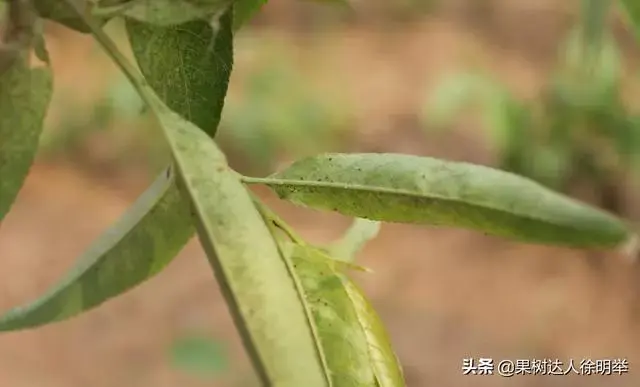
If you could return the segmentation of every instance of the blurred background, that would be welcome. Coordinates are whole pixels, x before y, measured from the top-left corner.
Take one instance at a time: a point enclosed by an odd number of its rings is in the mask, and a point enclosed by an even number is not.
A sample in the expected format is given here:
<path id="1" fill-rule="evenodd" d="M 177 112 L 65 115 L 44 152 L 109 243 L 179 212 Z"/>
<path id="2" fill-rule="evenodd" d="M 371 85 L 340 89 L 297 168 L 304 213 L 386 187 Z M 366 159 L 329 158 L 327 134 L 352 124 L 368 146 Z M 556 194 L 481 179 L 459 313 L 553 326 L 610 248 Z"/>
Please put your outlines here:
<path id="1" fill-rule="evenodd" d="M 639 48 L 615 11 L 606 20 L 608 28 L 588 57 L 580 35 L 580 2 L 543 0 L 371 0 L 354 3 L 355 12 L 342 7 L 289 0 L 272 0 L 236 38 L 236 62 L 218 139 L 234 168 L 245 174 L 265 175 L 302 156 L 328 151 L 404 153 L 481 163 L 519 173 L 632 220 L 640 217 L 637 180 L 640 149 Z M 385 224 L 380 234 L 359 256 L 359 262 L 375 272 L 356 276 L 386 324 L 405 370 L 408 386 L 637 386 L 640 380 L 636 367 L 640 352 L 640 271 L 615 255 L 518 244 L 467 231 Z M 91 39 L 54 24 L 45 25 L 55 76 L 55 92 L 37 162 L 0 232 L 0 311 L 33 299 L 59 279 L 94 239 L 122 214 L 167 161 L 167 152 L 151 122 L 139 115 L 142 104 L 132 89 Z M 166 270 L 150 281 L 78 318 L 35 330 L 0 335 L 0 387 L 258 386 L 198 240 L 193 240 Z M 516 359 L 602 360 L 620 358 L 629 361 L 629 372 L 619 376 L 462 376 L 462 358 Z M 322 244 L 338 237 L 350 223 L 339 215 L 295 208 L 259 187 L 256 191 L 309 240 Z M 106 28 L 128 50 L 119 24 L 112 21 Z"/>

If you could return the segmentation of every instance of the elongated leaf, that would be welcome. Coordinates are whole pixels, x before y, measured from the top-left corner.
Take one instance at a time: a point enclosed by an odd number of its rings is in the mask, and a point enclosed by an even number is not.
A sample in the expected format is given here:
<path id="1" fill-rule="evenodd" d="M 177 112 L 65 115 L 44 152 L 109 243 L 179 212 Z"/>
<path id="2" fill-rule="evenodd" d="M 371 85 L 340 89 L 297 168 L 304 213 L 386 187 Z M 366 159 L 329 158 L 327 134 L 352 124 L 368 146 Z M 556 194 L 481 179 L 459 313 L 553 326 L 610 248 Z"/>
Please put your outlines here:
<path id="1" fill-rule="evenodd" d="M 30 328 L 70 318 L 95 307 L 107 300 L 129 290 L 158 273 L 172 260 L 195 233 L 189 211 L 188 202 L 182 199 L 175 183 L 175 179 L 164 172 L 137 200 L 124 216 L 94 242 L 68 276 L 41 298 L 30 304 L 12 310 L 0 318 L 0 331 Z"/>
<path id="2" fill-rule="evenodd" d="M 290 275 L 265 224 L 254 207 L 250 197 L 234 173 L 228 168 L 223 154 L 206 134 L 169 110 L 163 110 L 157 104 L 156 109 L 170 143 L 184 183 L 184 195 L 191 200 L 201 243 L 206 252 L 220 285 L 230 304 L 239 329 L 251 340 L 250 352 L 266 385 L 300 386 L 304 385 L 323 386 L 325 377 L 320 367 L 310 328 Z"/>
<path id="3" fill-rule="evenodd" d="M 295 271 L 299 278 L 316 327 L 316 332 L 331 379 L 331 385 L 338 387 L 350 387 L 369 386 L 392 387 L 405 386 L 402 370 L 383 325 L 376 313 L 362 292 L 340 269 L 340 261 L 333 261 L 319 250 L 307 245 L 290 245 L 284 250 L 291 255 Z"/>
<path id="4" fill-rule="evenodd" d="M 342 238 L 330 246 L 329 249 L 330 255 L 347 261 L 351 261 L 355 260 L 355 255 L 363 248 L 366 243 L 374 238 L 378 235 L 380 228 L 380 223 L 377 221 L 373 221 L 366 219 L 356 218 Z"/>
<path id="5" fill-rule="evenodd" d="M 43 128 L 44 120 L 52 94 L 53 80 L 50 68 L 46 67 L 30 68 L 27 58 L 19 54 L 11 66 L 0 77 L 0 222 L 9 211 L 21 188 L 33 162 L 38 146 L 41 133 Z"/>
<path id="6" fill-rule="evenodd" d="M 624 244 L 632 235 L 625 223 L 611 215 L 549 190 L 531 180 L 499 170 L 477 165 L 399 154 L 326 154 L 297 161 L 287 169 L 264 179 L 247 177 L 247 182 L 268 184 L 280 197 L 300 205 L 339 212 L 346 215 L 375 220 L 460 227 L 478 230 L 490 234 L 528 242 L 590 248 L 611 248 Z"/>
<path id="7" fill-rule="evenodd" d="M 215 15 L 226 11 L 234 1 L 232 0 L 138 0 L 124 11 L 125 15 L 139 21 L 160 26 L 173 26 L 196 20 L 203 20 L 207 21 L 216 16 Z"/>
<path id="8" fill-rule="evenodd" d="M 230 27 L 233 12 L 229 11 L 221 18 L 219 31 L 216 32 L 208 21 L 197 20 L 174 26 L 165 27 L 152 25 L 127 18 L 126 27 L 132 48 L 139 66 L 147 81 L 165 103 L 172 109 L 198 126 L 213 137 L 217 129 L 233 63 L 232 33 Z"/>
<path id="9" fill-rule="evenodd" d="M 224 155 L 206 133 L 167 107 L 117 49 L 115 45 L 101 29 L 88 19 L 97 40 L 130 80 L 155 115 L 173 154 L 181 184 L 182 195 L 190 201 L 200 240 L 212 266 L 254 365 L 264 384 L 289 387 L 327 385 L 305 309 L 296 289 L 295 282 L 267 226 L 254 206 L 251 197 L 234 172 L 229 169 Z"/>

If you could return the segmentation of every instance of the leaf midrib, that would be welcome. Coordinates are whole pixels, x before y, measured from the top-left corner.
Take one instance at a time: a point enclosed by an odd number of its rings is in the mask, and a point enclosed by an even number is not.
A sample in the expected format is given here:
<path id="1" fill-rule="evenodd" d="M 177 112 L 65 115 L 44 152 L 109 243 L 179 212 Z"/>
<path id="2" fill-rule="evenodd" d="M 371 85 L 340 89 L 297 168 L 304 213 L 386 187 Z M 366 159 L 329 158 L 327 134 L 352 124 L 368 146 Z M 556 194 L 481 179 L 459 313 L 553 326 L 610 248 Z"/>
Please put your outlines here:
<path id="1" fill-rule="evenodd" d="M 270 186 L 290 186 L 299 187 L 334 188 L 355 191 L 403 196 L 419 199 L 431 199 L 448 203 L 470 205 L 497 212 L 502 214 L 524 218 L 528 220 L 540 222 L 546 225 L 555 226 L 559 226 L 547 219 L 516 211 L 509 212 L 509 211 L 482 203 L 452 198 L 447 198 L 441 195 L 433 194 L 426 195 L 403 189 L 381 187 L 358 184 L 350 184 L 344 183 L 313 180 L 306 180 L 284 179 L 268 177 L 266 178 L 246 177 L 242 178 L 245 182 L 263 184 Z M 587 208 L 588 210 L 599 212 L 603 220 L 609 220 L 615 223 L 615 219 L 595 208 Z M 576 231 L 585 230 L 576 227 L 570 224 L 563 223 L 562 226 Z M 580 206 L 585 205 L 570 198 L 564 198 Z"/>

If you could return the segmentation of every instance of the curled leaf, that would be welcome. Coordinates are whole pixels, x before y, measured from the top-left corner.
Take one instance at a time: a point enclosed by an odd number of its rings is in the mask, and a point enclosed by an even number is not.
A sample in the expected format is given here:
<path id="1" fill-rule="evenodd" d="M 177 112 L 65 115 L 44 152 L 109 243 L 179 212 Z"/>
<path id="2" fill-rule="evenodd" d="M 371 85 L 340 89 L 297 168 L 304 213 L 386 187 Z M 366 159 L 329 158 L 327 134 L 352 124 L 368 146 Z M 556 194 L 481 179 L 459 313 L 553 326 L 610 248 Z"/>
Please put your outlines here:
<path id="1" fill-rule="evenodd" d="M 44 120 L 52 94 L 53 82 L 53 77 L 49 67 L 30 68 L 26 55 L 19 55 L 0 77 L 0 222 L 9 211 L 19 192 L 34 160 L 43 128 Z"/>
<path id="2" fill-rule="evenodd" d="M 267 178 L 246 178 L 247 182 L 267 184 L 282 198 L 297 204 L 318 209 L 337 211 L 345 215 L 375 220 L 467 228 L 526 242 L 571 246 L 585 248 L 613 248 L 624 244 L 632 235 L 625 222 L 607 213 L 552 191 L 529 179 L 506 172 L 483 166 L 401 154 L 326 154 L 299 160 L 286 169 Z"/>
<path id="3" fill-rule="evenodd" d="M 162 173 L 145 193 L 142 194 L 124 216 L 96 240 L 65 278 L 45 295 L 32 303 L 11 310 L 0 318 L 0 331 L 23 329 L 36 327 L 50 323 L 64 320 L 96 307 L 109 299 L 127 291 L 155 275 L 175 257 L 194 233 L 187 202 L 182 199 L 173 178 L 166 173 Z"/>
<path id="4" fill-rule="evenodd" d="M 315 329 L 316 335 L 331 382 L 331 386 L 339 387 L 362 386 L 397 387 L 405 385 L 401 366 L 393 350 L 387 333 L 380 319 L 360 289 L 342 272 L 340 261 L 334 261 L 319 250 L 307 245 L 287 244 L 284 249 L 290 256 L 296 274 L 299 278 Z"/>

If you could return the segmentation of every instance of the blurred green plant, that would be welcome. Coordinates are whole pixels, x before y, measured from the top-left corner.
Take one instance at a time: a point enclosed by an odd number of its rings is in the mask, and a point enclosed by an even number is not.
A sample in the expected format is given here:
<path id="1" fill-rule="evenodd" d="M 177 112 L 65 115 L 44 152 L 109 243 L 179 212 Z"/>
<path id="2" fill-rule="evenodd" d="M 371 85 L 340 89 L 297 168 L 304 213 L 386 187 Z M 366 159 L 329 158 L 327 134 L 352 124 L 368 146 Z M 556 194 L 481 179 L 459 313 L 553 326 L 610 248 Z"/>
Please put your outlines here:
<path id="1" fill-rule="evenodd" d="M 134 166 L 139 166 L 150 173 L 156 174 L 158 169 L 168 161 L 169 153 L 165 145 L 154 136 L 154 129 L 147 116 L 139 115 L 144 109 L 143 102 L 125 77 L 117 76 L 110 83 L 104 94 L 95 101 L 90 102 L 88 111 L 86 102 L 78 101 L 69 93 L 62 98 L 65 108 L 60 110 L 62 115 L 56 125 L 44 131 L 40 141 L 40 153 L 43 160 L 65 158 L 81 162 L 81 165 L 94 166 L 103 170 L 122 170 Z M 100 151 L 96 150 L 92 144 L 99 145 Z"/>
<path id="2" fill-rule="evenodd" d="M 291 53 L 291 47 L 283 45 L 275 45 L 267 39 L 258 38 L 254 45 L 267 48 L 259 49 L 255 63 L 246 74 L 244 82 L 235 90 L 230 90 L 221 122 L 220 143 L 229 155 L 235 167 L 244 172 L 261 174 L 273 171 L 278 161 L 283 159 L 296 158 L 340 147 L 344 132 L 348 129 L 349 105 L 341 99 L 318 90 L 294 63 Z"/>
<path id="3" fill-rule="evenodd" d="M 291 46 L 273 43 L 270 38 L 252 36 L 250 51 L 257 47 L 257 56 L 236 89 L 229 91 L 221 124 L 220 143 L 237 169 L 249 173 L 264 173 L 272 171 L 281 159 L 297 158 L 340 147 L 349 128 L 349 103 L 314 86 L 308 76 L 302 73 L 292 58 Z M 155 174 L 160 166 L 167 161 L 168 149 L 153 134 L 154 129 L 150 126 L 147 117 L 138 115 L 145 106 L 125 77 L 118 76 L 110 84 L 103 95 L 90 106 L 90 114 L 84 114 L 86 102 L 75 101 L 72 95 L 65 96 L 63 114 L 56 126 L 44 131 L 41 141 L 41 154 L 45 158 L 67 157 L 77 161 L 94 162 L 104 169 L 121 169 L 136 164 Z M 91 150 L 91 140 L 96 136 L 107 153 L 98 155 Z"/>
<path id="4" fill-rule="evenodd" d="M 624 212 L 619 182 L 624 180 L 631 170 L 640 165 L 640 115 L 626 106 L 622 93 L 624 82 L 620 54 L 613 36 L 598 25 L 606 14 L 601 9 L 595 18 L 586 11 L 581 25 L 570 32 L 561 47 L 556 67 L 538 96 L 532 100 L 519 98 L 503 83 L 492 76 L 478 71 L 455 74 L 446 78 L 429 97 L 422 114 L 423 128 L 447 128 L 468 108 L 481 111 L 483 125 L 495 147 L 500 168 L 529 177 L 549 187 L 569 193 L 575 185 L 589 186 L 597 192 L 598 204 L 616 213 Z"/>
<path id="5" fill-rule="evenodd" d="M 226 351 L 222 342 L 212 337 L 206 335 L 193 333 L 195 334 L 184 334 L 174 340 L 169 349 L 169 357 L 171 365 L 175 368 L 202 379 L 209 380 L 218 376 L 230 367 L 229 366 Z"/>

